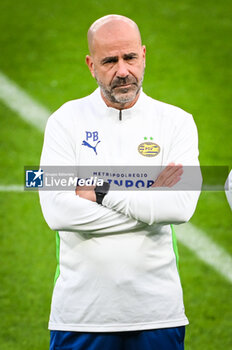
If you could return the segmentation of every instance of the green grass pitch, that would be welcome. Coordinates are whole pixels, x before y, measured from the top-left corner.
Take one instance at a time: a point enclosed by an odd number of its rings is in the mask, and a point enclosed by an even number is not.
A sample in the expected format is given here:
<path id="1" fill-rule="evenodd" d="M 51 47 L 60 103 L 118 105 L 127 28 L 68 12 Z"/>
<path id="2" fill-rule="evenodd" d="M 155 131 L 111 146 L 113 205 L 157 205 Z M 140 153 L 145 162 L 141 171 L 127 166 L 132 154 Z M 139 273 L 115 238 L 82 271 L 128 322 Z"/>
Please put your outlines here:
<path id="1" fill-rule="evenodd" d="M 1 0 L 0 5 L 0 70 L 46 107 L 53 111 L 68 100 L 82 97 L 91 92 L 97 86 L 84 63 L 87 52 L 86 33 L 89 26 L 98 17 L 111 13 L 123 14 L 135 20 L 139 25 L 144 43 L 147 47 L 147 59 L 144 90 L 147 94 L 159 100 L 179 106 L 193 114 L 199 133 L 200 162 L 204 165 L 232 165 L 231 81 L 232 75 L 231 45 L 232 27 L 231 14 L 232 6 L 229 0 L 214 1 L 210 0 L 150 1 L 121 1 L 114 2 L 90 0 L 86 2 L 77 0 L 61 1 Z M 12 193 L 0 192 L 1 220 L 0 247 L 0 320 L 0 350 L 48 350 L 49 338 L 47 326 L 55 269 L 55 235 L 47 226 L 42 217 L 37 193 Z M 187 315 L 190 321 L 186 336 L 186 350 L 230 350 L 232 342 L 232 312 L 231 285 L 218 273 L 198 259 L 192 252 L 180 245 L 180 268 Z M 20 119 L 16 114 L 0 103 L 0 126 L 1 148 L 0 184 L 23 184 L 23 165 L 38 164 L 44 135 Z M 192 223 L 203 230 L 219 245 L 232 255 L 232 215 L 223 192 L 204 192 L 201 196 Z"/>

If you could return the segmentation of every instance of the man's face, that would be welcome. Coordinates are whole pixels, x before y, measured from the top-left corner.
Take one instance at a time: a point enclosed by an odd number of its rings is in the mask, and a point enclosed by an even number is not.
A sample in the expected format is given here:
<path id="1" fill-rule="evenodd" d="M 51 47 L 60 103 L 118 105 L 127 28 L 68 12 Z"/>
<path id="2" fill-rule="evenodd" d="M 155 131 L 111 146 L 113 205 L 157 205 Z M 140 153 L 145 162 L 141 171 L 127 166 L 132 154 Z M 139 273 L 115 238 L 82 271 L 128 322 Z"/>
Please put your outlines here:
<path id="1" fill-rule="evenodd" d="M 88 64 L 91 71 L 101 89 L 103 95 L 108 102 L 112 105 L 118 104 L 120 106 L 131 104 L 135 100 L 142 85 L 145 65 L 145 47 L 141 46 L 139 34 L 136 30 L 127 24 L 122 24 L 115 32 L 115 28 L 111 28 L 112 30 L 106 28 L 100 29 L 95 35 L 93 56 L 88 56 L 90 60 Z"/>

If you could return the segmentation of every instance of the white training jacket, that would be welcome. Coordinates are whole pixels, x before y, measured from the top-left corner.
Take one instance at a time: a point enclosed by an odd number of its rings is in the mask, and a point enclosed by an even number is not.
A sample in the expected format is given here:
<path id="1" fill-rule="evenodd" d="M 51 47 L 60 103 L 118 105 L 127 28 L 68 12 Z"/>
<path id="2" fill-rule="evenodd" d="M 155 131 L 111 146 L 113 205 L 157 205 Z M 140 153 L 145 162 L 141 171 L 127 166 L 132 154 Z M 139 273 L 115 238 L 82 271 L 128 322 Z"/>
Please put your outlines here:
<path id="1" fill-rule="evenodd" d="M 49 329 L 54 330 L 97 332 L 140 330 L 174 327 L 188 324 L 184 309 L 182 291 L 177 265 L 174 236 L 170 224 L 187 222 L 193 215 L 199 195 L 199 191 L 110 191 L 105 197 L 102 205 L 76 196 L 74 191 L 40 191 L 41 206 L 45 219 L 52 230 L 58 231 L 57 240 L 58 266 L 52 300 Z M 66 103 L 51 116 L 47 123 L 41 161 L 41 167 L 49 165 L 67 166 L 92 165 L 138 165 L 142 166 L 166 165 L 172 162 L 184 165 L 198 165 L 198 140 L 196 127 L 191 115 L 176 107 L 154 100 L 141 91 L 138 101 L 133 107 L 122 111 L 120 121 L 119 110 L 105 106 L 99 88 L 89 96 Z M 155 156 L 146 156 L 137 150 L 145 138 L 158 145 L 160 152 Z"/>

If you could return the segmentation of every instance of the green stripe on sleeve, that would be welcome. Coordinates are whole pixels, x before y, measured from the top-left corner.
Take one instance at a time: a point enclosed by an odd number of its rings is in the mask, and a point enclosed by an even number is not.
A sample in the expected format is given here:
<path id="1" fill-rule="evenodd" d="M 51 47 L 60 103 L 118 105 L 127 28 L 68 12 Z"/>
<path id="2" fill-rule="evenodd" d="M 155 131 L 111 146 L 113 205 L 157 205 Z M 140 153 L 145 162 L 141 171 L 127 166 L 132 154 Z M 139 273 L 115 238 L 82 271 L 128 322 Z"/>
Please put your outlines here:
<path id="1" fill-rule="evenodd" d="M 60 274 L 60 238 L 58 230 L 56 233 L 56 254 L 57 264 L 54 280 L 54 286 Z"/>

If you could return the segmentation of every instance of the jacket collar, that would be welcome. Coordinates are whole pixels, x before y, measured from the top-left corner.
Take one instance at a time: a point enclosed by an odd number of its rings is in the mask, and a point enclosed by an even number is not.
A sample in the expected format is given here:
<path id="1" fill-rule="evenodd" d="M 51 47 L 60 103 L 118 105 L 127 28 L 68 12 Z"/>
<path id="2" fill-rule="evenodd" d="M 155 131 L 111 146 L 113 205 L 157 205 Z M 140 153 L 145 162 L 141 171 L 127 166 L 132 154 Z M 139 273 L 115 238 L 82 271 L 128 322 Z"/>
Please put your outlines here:
<path id="1" fill-rule="evenodd" d="M 93 101 L 95 105 L 95 109 L 96 108 L 102 112 L 103 114 L 113 118 L 118 118 L 119 120 L 119 109 L 108 107 L 102 98 L 100 89 L 99 87 L 90 95 L 93 97 Z M 142 88 L 141 88 L 139 97 L 135 104 L 130 108 L 122 110 L 122 120 L 128 119 L 129 118 L 142 111 L 142 107 L 143 101 L 146 95 L 143 93 Z"/>

